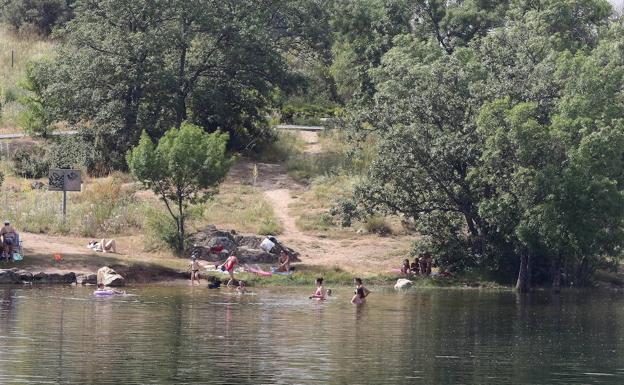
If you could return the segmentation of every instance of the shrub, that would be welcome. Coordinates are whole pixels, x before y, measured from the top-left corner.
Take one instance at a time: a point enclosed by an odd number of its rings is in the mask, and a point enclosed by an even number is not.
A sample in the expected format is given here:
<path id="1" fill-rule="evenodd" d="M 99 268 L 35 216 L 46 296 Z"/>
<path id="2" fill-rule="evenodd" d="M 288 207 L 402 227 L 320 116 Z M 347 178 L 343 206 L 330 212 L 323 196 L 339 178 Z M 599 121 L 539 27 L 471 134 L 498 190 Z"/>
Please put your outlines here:
<path id="1" fill-rule="evenodd" d="M 368 218 L 364 223 L 364 227 L 369 233 L 373 233 L 378 234 L 383 236 L 392 234 L 392 230 L 390 226 L 384 218 L 379 216 L 372 216 Z"/>
<path id="2" fill-rule="evenodd" d="M 165 246 L 174 251 L 178 249 L 178 234 L 176 224 L 168 213 L 149 207 L 144 210 L 144 227 L 147 237 L 146 248 L 148 252 L 159 248 L 159 246 Z"/>
<path id="3" fill-rule="evenodd" d="M 28 178 L 41 178 L 47 175 L 50 166 L 46 156 L 46 152 L 44 148 L 38 145 L 34 145 L 30 146 L 17 148 L 11 155 L 10 159 L 12 163 L 12 168 L 16 175 Z"/>
<path id="4" fill-rule="evenodd" d="M 258 234 L 263 235 L 278 235 L 283 232 L 283 228 L 276 218 L 270 217 L 266 217 L 262 222 L 258 230 Z"/>

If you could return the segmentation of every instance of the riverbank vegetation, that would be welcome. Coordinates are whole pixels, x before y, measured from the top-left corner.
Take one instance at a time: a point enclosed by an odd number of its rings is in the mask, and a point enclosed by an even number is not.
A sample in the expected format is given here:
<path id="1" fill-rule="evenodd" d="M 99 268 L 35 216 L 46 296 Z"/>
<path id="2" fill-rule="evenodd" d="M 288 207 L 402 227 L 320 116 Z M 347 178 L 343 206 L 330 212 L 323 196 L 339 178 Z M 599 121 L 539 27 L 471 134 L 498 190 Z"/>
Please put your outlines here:
<path id="1" fill-rule="evenodd" d="M 170 7 L 159 1 L 106 0 L 95 3 L 77 0 L 67 10 L 54 0 L 33 3 L 55 3 L 53 18 L 43 19 L 39 8 L 21 0 L 10 0 L 0 16 L 14 34 L 2 33 L 2 40 L 17 42 L 30 30 L 55 40 L 26 40 L 21 68 L 1 81 L 4 125 L 20 125 L 43 137 L 58 127 L 78 130 L 72 145 L 47 138 L 41 155 L 13 154 L 12 164 L 26 177 L 41 177 L 47 167 L 81 167 L 94 177 L 127 170 L 126 154 L 138 144 L 142 131 L 155 144 L 170 130 L 191 124 L 207 132 L 228 132 L 228 152 L 284 164 L 290 176 L 307 188 L 297 193 L 304 198 L 291 205 L 299 230 L 337 234 L 339 227 L 352 226 L 383 234 L 400 231 L 394 221 L 411 230 L 415 241 L 412 254 L 431 251 L 442 268 L 458 274 L 480 274 L 527 291 L 531 285 L 580 286 L 591 284 L 595 270 L 617 267 L 624 242 L 624 107 L 624 23 L 606 0 L 576 0 L 449 2 L 412 0 L 306 1 L 199 1 Z M 330 119 L 318 143 L 305 148 L 296 137 L 277 135 L 270 122 L 321 123 L 321 114 Z M 244 227 L 277 233 L 281 226 L 267 209 L 252 223 L 246 220 L 255 210 L 246 208 L 230 221 Z M 27 216 L 19 219 L 33 228 L 46 227 Z M 211 206 L 237 199 L 216 197 Z M 202 218 L 197 212 L 191 204 L 188 217 Z M 50 148 L 68 148 L 65 158 Z M 183 245 L 177 221 L 177 246 Z M 115 207 L 105 212 L 133 211 Z M 7 69 L 6 54 L 0 64 Z"/>

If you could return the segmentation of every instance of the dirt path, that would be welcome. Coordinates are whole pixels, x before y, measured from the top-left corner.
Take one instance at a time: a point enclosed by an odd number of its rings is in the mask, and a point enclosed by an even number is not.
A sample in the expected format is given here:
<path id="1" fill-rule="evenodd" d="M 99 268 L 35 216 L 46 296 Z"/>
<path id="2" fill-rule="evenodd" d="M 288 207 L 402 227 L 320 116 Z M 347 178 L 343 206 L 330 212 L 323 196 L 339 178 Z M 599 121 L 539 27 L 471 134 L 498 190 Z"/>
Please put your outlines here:
<path id="1" fill-rule="evenodd" d="M 400 236 L 384 237 L 369 234 L 359 235 L 354 233 L 344 236 L 319 236 L 301 231 L 296 224 L 297 218 L 290 213 L 290 206 L 298 201 L 298 197 L 307 187 L 297 182 L 288 176 L 285 165 L 265 163 L 255 163 L 258 170 L 258 179 L 255 186 L 262 189 L 267 200 L 273 207 L 276 216 L 282 224 L 284 231 L 278 238 L 291 247 L 300 252 L 302 262 L 307 264 L 341 268 L 348 271 L 366 273 L 377 273 L 387 271 L 392 267 L 399 266 L 401 258 L 409 248 L 413 238 Z M 240 162 L 231 171 L 228 179 L 228 183 L 249 183 L 253 171 L 254 163 Z M 317 132 L 300 131 L 299 134 L 306 143 L 305 154 L 315 154 L 322 151 Z"/>

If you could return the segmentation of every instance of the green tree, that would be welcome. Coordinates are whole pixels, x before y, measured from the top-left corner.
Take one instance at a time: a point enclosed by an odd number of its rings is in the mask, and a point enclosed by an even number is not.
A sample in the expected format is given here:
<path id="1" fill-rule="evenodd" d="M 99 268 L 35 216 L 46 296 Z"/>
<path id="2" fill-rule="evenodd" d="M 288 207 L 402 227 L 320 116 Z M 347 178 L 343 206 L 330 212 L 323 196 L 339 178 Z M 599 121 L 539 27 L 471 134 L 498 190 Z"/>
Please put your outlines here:
<path id="1" fill-rule="evenodd" d="M 203 202 L 215 193 L 215 189 L 224 178 L 231 163 L 225 152 L 229 135 L 218 131 L 211 134 L 206 133 L 201 127 L 184 122 L 179 129 L 175 128 L 168 131 L 155 145 L 144 131 L 138 145 L 129 152 L 127 156 L 128 165 L 133 175 L 147 187 L 151 189 L 164 203 L 169 213 L 175 222 L 177 230 L 177 236 L 175 244 L 176 251 L 183 252 L 186 237 L 185 228 L 189 205 Z"/>
<path id="2" fill-rule="evenodd" d="M 509 282 L 516 276 L 519 290 L 528 288 L 531 278 L 558 286 L 564 271 L 569 283 L 583 284 L 601 259 L 618 254 L 623 228 L 621 165 L 624 153 L 621 141 L 622 109 L 618 107 L 623 85 L 620 25 L 615 23 L 609 27 L 607 2 L 561 0 L 545 2 L 513 2 L 499 26 L 487 28 L 449 49 L 437 39 L 426 39 L 414 34 L 397 36 L 377 67 L 369 71 L 374 84 L 375 95 L 363 109 L 352 110 L 351 129 L 357 134 L 374 132 L 379 141 L 379 155 L 370 168 L 367 180 L 354 191 L 359 210 L 398 214 L 414 220 L 422 236 L 415 247 L 434 251 L 443 265 L 457 269 L 476 268 L 492 272 L 497 278 Z M 359 214 L 350 206 L 349 214 Z"/>
<path id="3" fill-rule="evenodd" d="M 264 119 L 275 89 L 290 84 L 292 78 L 284 57 L 285 53 L 304 47 L 313 48 L 319 34 L 305 10 L 323 9 L 315 2 L 280 0 L 227 0 L 223 1 L 207 0 L 181 1 L 159 0 L 78 0 L 75 7 L 75 18 L 66 25 L 61 35 L 64 39 L 53 66 L 54 70 L 46 80 L 45 91 L 50 94 L 56 118 L 82 129 L 99 152 L 102 170 L 124 168 L 123 155 L 136 144 L 143 129 L 156 139 L 170 127 L 178 127 L 186 120 L 204 127 L 208 132 L 220 129 L 230 133 L 230 146 L 244 148 L 251 142 L 271 138 Z"/>
<path id="4" fill-rule="evenodd" d="M 0 3 L 0 19 L 17 30 L 22 29 L 26 26 L 32 26 L 38 34 L 48 35 L 57 27 L 62 26 L 73 17 L 73 0 L 5 0 Z"/>

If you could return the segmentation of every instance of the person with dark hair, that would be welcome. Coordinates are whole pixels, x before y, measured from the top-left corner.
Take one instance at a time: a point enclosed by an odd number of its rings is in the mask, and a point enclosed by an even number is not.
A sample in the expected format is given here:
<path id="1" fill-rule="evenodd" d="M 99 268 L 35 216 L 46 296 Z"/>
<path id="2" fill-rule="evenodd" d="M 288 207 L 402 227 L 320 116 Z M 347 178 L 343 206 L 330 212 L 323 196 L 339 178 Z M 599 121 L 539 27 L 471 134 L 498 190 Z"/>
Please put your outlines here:
<path id="1" fill-rule="evenodd" d="M 357 277 L 353 279 L 356 285 L 355 293 L 357 294 L 358 289 L 362 289 L 363 293 L 363 297 L 365 298 L 372 292 L 366 288 L 363 284 L 363 282 L 361 278 Z"/>
<path id="2" fill-rule="evenodd" d="M 278 265 L 276 269 L 274 270 L 277 272 L 286 272 L 290 271 L 290 259 L 288 254 L 283 250 L 282 250 L 278 259 Z"/>
<path id="3" fill-rule="evenodd" d="M 420 256 L 415 257 L 410 266 L 410 270 L 413 275 L 419 275 L 420 273 L 420 259 L 422 258 L 422 254 L 418 255 Z"/>
<path id="4" fill-rule="evenodd" d="M 363 288 L 358 288 L 356 291 L 356 292 L 351 301 L 352 304 L 361 305 L 365 303 L 366 303 L 365 295 L 364 292 Z"/>
<path id="5" fill-rule="evenodd" d="M 316 279 L 316 289 L 314 295 L 313 295 L 309 297 L 310 299 L 325 300 L 326 298 L 326 294 L 325 290 L 323 286 L 323 279 L 324 278 L 320 277 Z"/>
<path id="6" fill-rule="evenodd" d="M 4 225 L 0 231 L 0 236 L 2 236 L 3 254 L 4 258 L 8 261 L 12 260 L 14 251 L 18 246 L 18 235 L 14 228 L 11 226 L 9 221 L 5 219 Z"/>
<path id="7" fill-rule="evenodd" d="M 411 275 L 411 273 L 409 259 L 404 259 L 403 263 L 401 267 L 401 272 L 402 274 L 407 276 Z"/>

